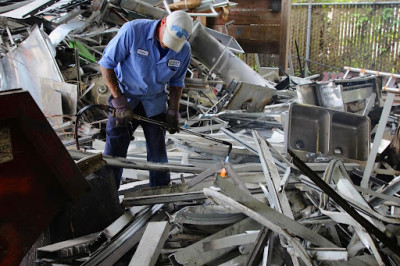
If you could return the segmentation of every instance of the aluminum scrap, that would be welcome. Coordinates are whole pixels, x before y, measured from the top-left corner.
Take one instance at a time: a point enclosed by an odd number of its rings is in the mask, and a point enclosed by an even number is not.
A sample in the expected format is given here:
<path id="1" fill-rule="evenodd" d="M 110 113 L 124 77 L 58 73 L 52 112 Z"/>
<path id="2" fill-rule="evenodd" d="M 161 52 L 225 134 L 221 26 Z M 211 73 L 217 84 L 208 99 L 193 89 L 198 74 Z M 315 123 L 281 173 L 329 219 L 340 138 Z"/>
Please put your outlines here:
<path id="1" fill-rule="evenodd" d="M 168 235 L 157 247 L 158 264 L 175 265 L 240 263 L 248 265 L 264 264 L 327 265 L 334 262 L 344 265 L 400 265 L 398 227 L 400 223 L 399 170 L 387 156 L 370 159 L 371 129 L 381 120 L 381 129 L 398 134 L 399 115 L 388 105 L 382 118 L 380 112 L 382 105 L 381 84 L 377 76 L 357 77 L 320 82 L 291 76 L 282 78 L 283 84 L 266 79 L 248 66 L 235 55 L 242 50 L 230 36 L 219 36 L 226 41 L 221 43 L 200 24 L 196 24 L 196 30 L 191 41 L 193 57 L 186 79 L 186 85 L 181 101 L 181 115 L 185 128 L 231 143 L 233 147 L 229 162 L 224 161 L 227 147 L 183 132 L 167 136 L 168 165 L 147 164 L 143 130 L 137 131 L 128 151 L 128 158 L 104 158 L 109 165 L 126 167 L 123 174 L 124 181 L 119 192 L 127 213 L 101 233 L 63 243 L 39 249 L 39 264 L 89 265 L 134 264 L 126 254 L 133 254 L 149 221 L 169 221 Z M 74 136 L 72 128 L 77 110 L 87 105 L 107 103 L 110 92 L 102 79 L 97 63 L 105 47 L 125 21 L 141 18 L 160 18 L 168 13 L 161 1 L 40 1 L 2 1 L 0 8 L 0 91 L 17 88 L 28 89 L 49 119 L 55 119 L 54 128 L 65 146 L 72 145 Z M 88 152 L 102 152 L 104 148 L 104 131 L 107 114 L 103 111 L 92 111 L 84 115 L 79 127 L 79 140 Z M 148 169 L 168 169 L 171 173 L 172 187 L 148 189 Z M 228 1 L 199 1 L 196 13 L 236 4 Z M 294 162 L 289 150 L 307 164 L 307 172 Z M 89 154 L 71 150 L 71 156 L 79 160 Z M 169 6 L 182 6 L 182 1 L 168 1 Z M 310 173 L 321 180 L 325 186 L 309 177 Z M 371 173 L 363 179 L 366 163 Z M 383 134 L 377 134 L 376 144 L 382 142 Z M 228 170 L 225 178 L 219 174 L 222 168 Z M 345 208 L 341 199 L 349 204 Z"/>

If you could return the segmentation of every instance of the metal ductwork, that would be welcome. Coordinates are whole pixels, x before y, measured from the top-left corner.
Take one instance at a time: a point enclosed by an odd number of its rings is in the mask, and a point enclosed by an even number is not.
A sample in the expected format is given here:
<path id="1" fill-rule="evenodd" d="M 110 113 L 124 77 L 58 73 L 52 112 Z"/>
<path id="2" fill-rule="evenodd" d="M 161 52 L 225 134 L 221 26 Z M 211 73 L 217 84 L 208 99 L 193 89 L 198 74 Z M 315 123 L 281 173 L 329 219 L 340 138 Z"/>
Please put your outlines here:
<path id="1" fill-rule="evenodd" d="M 206 32 L 204 27 L 199 21 L 195 21 L 192 34 L 188 41 L 191 43 L 192 55 L 207 67 L 214 72 L 220 75 L 222 80 L 228 85 L 233 79 L 236 81 L 240 81 L 256 85 L 264 86 L 268 88 L 275 89 L 274 84 L 266 80 L 251 68 L 244 62 L 212 36 Z"/>

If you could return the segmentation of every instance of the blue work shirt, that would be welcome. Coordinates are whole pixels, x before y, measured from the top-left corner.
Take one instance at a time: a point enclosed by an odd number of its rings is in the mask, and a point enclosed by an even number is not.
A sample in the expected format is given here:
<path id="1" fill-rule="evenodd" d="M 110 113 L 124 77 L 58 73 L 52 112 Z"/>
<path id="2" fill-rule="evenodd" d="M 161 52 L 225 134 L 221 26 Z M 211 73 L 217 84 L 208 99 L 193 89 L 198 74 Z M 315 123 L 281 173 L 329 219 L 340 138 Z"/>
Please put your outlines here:
<path id="1" fill-rule="evenodd" d="M 160 20 L 137 19 L 126 23 L 119 30 L 117 35 L 111 40 L 103 52 L 103 56 L 98 63 L 103 67 L 107 69 L 114 69 L 118 80 L 120 88 L 128 100 L 132 109 L 140 102 L 142 102 L 147 116 L 150 117 L 157 115 L 166 111 L 167 95 L 165 88 L 167 82 L 169 86 L 184 87 L 184 80 L 190 60 L 191 51 L 188 41 L 177 54 L 173 49 L 168 49 L 168 53 L 160 60 L 160 53 L 157 47 L 155 35 L 157 26 Z"/>

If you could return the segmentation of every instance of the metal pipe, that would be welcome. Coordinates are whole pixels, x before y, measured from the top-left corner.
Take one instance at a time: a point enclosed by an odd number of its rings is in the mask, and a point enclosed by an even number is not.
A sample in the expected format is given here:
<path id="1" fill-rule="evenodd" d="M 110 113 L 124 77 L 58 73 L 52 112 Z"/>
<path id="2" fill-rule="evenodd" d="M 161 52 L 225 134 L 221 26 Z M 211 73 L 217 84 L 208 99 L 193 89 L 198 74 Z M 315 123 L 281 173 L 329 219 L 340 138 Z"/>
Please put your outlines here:
<path id="1" fill-rule="evenodd" d="M 382 72 L 373 70 L 369 70 L 360 68 L 356 68 L 345 66 L 344 69 L 348 71 L 357 72 L 363 74 L 372 74 L 378 76 L 384 76 L 394 78 L 400 78 L 400 74 L 396 74 L 387 72 Z"/>
<path id="2" fill-rule="evenodd" d="M 15 41 L 14 43 L 13 37 L 10 30 L 8 26 L 6 26 L 6 31 L 8 35 L 10 42 L 12 46 L 15 46 Z"/>
<path id="3" fill-rule="evenodd" d="M 308 10 L 307 27 L 306 46 L 306 55 L 305 62 L 304 73 L 303 77 L 307 77 L 308 75 L 308 62 L 310 54 L 310 47 L 311 29 L 312 10 L 312 5 L 311 1 L 308 6 Z"/>
<path id="4" fill-rule="evenodd" d="M 162 164 L 149 162 L 144 162 L 136 160 L 119 157 L 114 157 L 106 155 L 103 155 L 103 159 L 106 161 L 109 166 L 111 166 L 129 169 L 151 170 L 162 171 L 166 171 L 182 173 L 191 173 L 198 174 L 204 171 L 205 169 L 199 167 L 195 167 L 184 165 L 173 164 L 167 163 Z M 92 154 L 86 152 L 82 152 L 77 150 L 69 150 L 69 153 L 73 159 L 78 160 L 86 157 L 92 155 Z"/>
<path id="5" fill-rule="evenodd" d="M 400 94 L 400 89 L 398 88 L 389 88 L 385 86 L 385 87 L 382 88 L 382 91 L 385 92 L 397 93 Z"/>

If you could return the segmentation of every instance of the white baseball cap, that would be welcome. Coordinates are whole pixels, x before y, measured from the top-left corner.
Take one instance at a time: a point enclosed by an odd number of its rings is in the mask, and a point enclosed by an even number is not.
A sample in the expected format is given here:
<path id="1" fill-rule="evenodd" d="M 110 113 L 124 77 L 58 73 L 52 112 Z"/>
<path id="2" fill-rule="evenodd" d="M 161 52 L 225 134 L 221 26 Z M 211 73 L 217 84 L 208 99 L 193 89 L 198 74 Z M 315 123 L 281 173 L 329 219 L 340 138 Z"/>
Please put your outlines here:
<path id="1" fill-rule="evenodd" d="M 183 46 L 186 40 L 188 39 L 192 32 L 193 23 L 191 17 L 185 12 L 181 10 L 173 12 L 167 16 L 166 21 L 164 33 L 162 42 L 169 48 L 175 51 L 175 52 L 179 52 Z"/>

